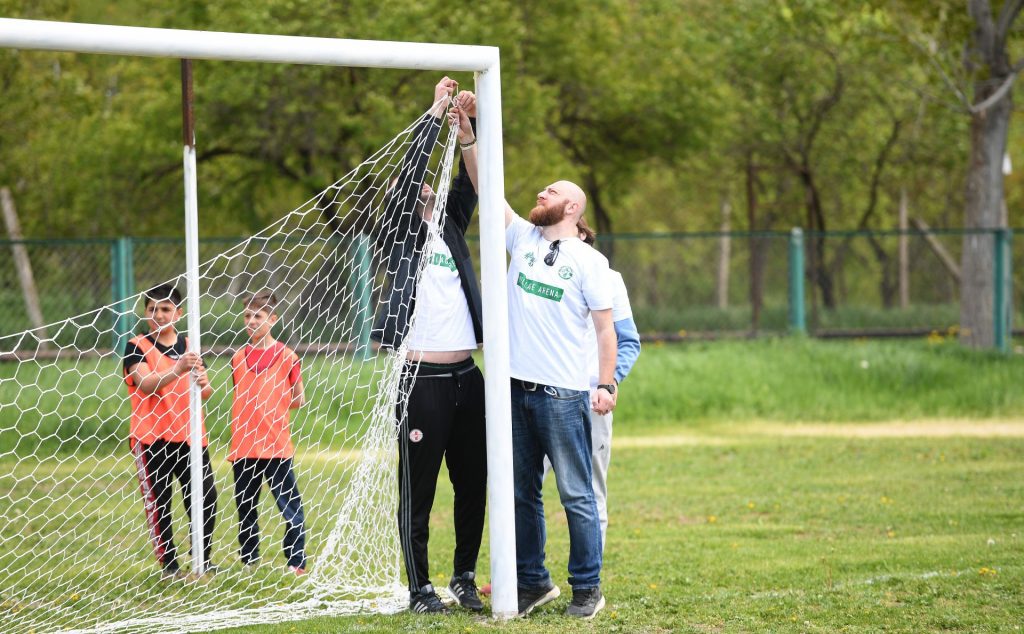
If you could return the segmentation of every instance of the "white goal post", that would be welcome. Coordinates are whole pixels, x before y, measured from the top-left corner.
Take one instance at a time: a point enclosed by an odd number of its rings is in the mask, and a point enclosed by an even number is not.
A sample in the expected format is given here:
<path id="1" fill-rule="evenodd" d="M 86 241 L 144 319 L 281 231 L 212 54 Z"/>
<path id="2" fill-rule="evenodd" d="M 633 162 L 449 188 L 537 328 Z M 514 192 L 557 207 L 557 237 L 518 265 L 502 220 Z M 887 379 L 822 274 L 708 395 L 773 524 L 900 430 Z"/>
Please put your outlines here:
<path id="1" fill-rule="evenodd" d="M 448 71 L 474 71 L 478 101 L 480 173 L 480 253 L 484 315 L 488 483 L 488 502 L 493 616 L 509 619 L 517 613 L 511 434 L 511 414 L 509 380 L 509 347 L 505 274 L 503 161 L 500 89 L 499 50 L 495 47 L 302 37 L 178 30 L 55 22 L 0 18 L 0 47 L 6 48 L 153 57 Z M 194 151 L 185 146 L 185 192 L 188 300 L 198 297 L 197 222 L 197 208 Z M 198 330 L 192 335 L 198 343 Z"/>

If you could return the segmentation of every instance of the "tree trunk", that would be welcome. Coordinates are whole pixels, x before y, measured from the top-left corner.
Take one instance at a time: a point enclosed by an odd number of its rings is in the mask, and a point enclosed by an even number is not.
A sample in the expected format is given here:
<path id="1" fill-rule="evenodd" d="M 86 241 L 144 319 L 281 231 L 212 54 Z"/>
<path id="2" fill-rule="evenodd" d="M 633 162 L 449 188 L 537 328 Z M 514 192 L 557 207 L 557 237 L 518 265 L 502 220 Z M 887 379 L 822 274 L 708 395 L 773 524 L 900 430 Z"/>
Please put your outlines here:
<path id="1" fill-rule="evenodd" d="M 1000 227 L 1003 181 L 1002 166 L 1012 108 L 1010 92 L 1005 97 L 971 118 L 971 145 L 966 192 L 965 227 L 969 229 L 994 229 Z M 993 273 L 994 233 L 964 235 L 961 264 L 960 342 L 969 347 L 984 348 L 994 346 L 994 327 L 993 306 L 994 284 Z M 983 100 L 985 91 L 979 88 L 976 93 Z"/>
<path id="2" fill-rule="evenodd" d="M 763 300 L 763 251 L 761 239 L 756 237 L 752 234 L 749 239 L 749 275 L 750 281 L 749 296 L 751 308 L 751 333 L 756 334 L 759 330 L 762 304 Z M 757 215 L 758 209 L 757 186 L 756 182 L 757 176 L 752 153 L 748 153 L 746 163 L 746 186 L 748 230 L 753 232 L 758 230 Z"/>
<path id="3" fill-rule="evenodd" d="M 910 304 L 909 275 L 908 221 L 908 197 L 906 188 L 902 187 L 900 192 L 899 213 L 899 227 L 900 231 L 898 247 L 898 276 L 899 298 L 899 307 L 904 310 L 908 309 Z"/>
<path id="4" fill-rule="evenodd" d="M 720 229 L 722 233 L 720 238 L 717 283 L 717 305 L 720 310 L 727 310 L 729 302 L 729 288 L 731 244 L 731 237 L 728 232 L 731 228 L 731 204 L 727 196 L 722 198 L 721 207 L 721 222 Z"/>
<path id="5" fill-rule="evenodd" d="M 603 192 L 596 178 L 592 173 L 588 173 L 584 179 L 589 194 L 588 198 L 589 206 L 593 209 L 597 233 L 611 238 L 613 233 L 611 217 L 604 203 Z M 610 265 L 614 258 L 614 240 L 606 239 L 598 243 L 599 249 L 608 258 Z"/>
<path id="6" fill-rule="evenodd" d="M 45 350 L 49 349 L 47 341 L 48 337 L 41 310 L 39 297 L 28 253 L 24 245 L 18 242 L 23 239 L 16 209 L 13 198 L 8 187 L 1 187 L 0 192 L 0 206 L 9 237 L 12 241 L 11 247 L 15 264 L 25 303 L 27 315 L 38 340 L 40 349 Z"/>

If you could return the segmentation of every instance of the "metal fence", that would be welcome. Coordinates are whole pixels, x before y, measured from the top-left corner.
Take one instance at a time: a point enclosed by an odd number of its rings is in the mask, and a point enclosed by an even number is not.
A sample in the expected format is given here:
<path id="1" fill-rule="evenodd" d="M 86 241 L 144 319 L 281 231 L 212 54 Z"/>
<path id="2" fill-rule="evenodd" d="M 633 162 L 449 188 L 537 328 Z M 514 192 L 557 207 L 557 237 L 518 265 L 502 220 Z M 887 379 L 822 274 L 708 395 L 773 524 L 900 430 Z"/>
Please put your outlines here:
<path id="1" fill-rule="evenodd" d="M 625 279 L 638 328 L 648 338 L 677 339 L 805 332 L 813 336 L 919 336 L 956 334 L 959 320 L 959 267 L 965 230 L 920 231 L 792 232 L 722 232 L 619 234 L 600 238 L 598 244 Z M 52 323 L 114 303 L 183 273 L 185 258 L 184 241 L 179 238 L 120 238 L 114 239 L 0 241 L 0 336 L 34 328 L 24 276 L 16 265 L 15 248 L 22 247 L 29 263 L 42 322 Z M 992 241 L 993 275 L 997 277 L 995 303 L 997 346 L 1006 349 L 1014 323 L 1023 325 L 1024 281 L 1018 262 L 1024 262 L 1024 240 L 1012 241 L 1013 230 L 972 231 Z M 241 242 L 243 238 L 207 238 L 200 241 L 200 261 L 206 261 Z M 115 332 L 134 327 L 136 322 L 120 321 L 110 312 Z"/>

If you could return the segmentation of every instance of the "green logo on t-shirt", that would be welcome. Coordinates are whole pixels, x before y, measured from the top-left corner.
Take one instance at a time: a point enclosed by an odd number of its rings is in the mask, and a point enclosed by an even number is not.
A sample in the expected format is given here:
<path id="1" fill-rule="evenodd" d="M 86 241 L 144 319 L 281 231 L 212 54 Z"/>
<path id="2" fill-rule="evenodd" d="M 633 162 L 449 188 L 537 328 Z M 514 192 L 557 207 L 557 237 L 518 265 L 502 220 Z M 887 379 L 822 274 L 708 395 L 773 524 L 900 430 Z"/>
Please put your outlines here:
<path id="1" fill-rule="evenodd" d="M 454 259 L 439 252 L 434 252 L 429 261 L 431 264 L 447 268 L 452 271 L 456 271 L 456 265 Z"/>
<path id="2" fill-rule="evenodd" d="M 524 258 L 528 263 L 530 267 L 534 266 L 536 258 L 533 252 L 527 252 L 524 254 Z"/>
<path id="3" fill-rule="evenodd" d="M 563 289 L 536 281 L 528 278 L 521 272 L 516 284 L 526 292 L 540 297 L 558 302 L 560 302 L 564 293 Z"/>
<path id="4" fill-rule="evenodd" d="M 567 280 L 571 279 L 573 275 L 572 269 L 568 266 L 563 266 L 559 269 L 558 273 L 561 278 Z"/>

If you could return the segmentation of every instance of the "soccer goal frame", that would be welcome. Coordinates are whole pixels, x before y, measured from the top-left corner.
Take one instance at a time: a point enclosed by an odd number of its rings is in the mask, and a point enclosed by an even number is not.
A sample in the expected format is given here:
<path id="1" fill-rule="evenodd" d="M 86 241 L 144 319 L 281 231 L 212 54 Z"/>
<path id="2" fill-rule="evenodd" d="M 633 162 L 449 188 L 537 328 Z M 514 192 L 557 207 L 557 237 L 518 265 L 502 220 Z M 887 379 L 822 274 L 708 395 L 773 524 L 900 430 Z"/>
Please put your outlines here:
<path id="1" fill-rule="evenodd" d="M 474 72 L 478 102 L 480 254 L 484 316 L 489 526 L 493 616 L 511 619 L 517 612 L 509 375 L 509 343 L 505 276 L 503 159 L 499 51 L 496 47 L 180 30 L 56 22 L 0 18 L 0 48 L 170 58 L 425 70 Z M 197 176 L 194 139 L 190 139 L 189 114 L 185 113 L 184 192 L 188 313 L 198 314 L 199 281 Z M 193 526 L 202 527 L 199 487 L 195 487 Z M 189 319 L 190 340 L 196 349 L 199 345 L 199 319 Z M 197 386 L 193 386 L 193 412 L 198 411 Z M 199 439 L 200 425 L 192 425 L 193 439 Z M 192 469 L 200 469 L 198 460 L 192 460 Z M 193 473 L 193 482 L 202 480 L 198 473 Z M 201 548 L 192 548 L 198 559 Z"/>

